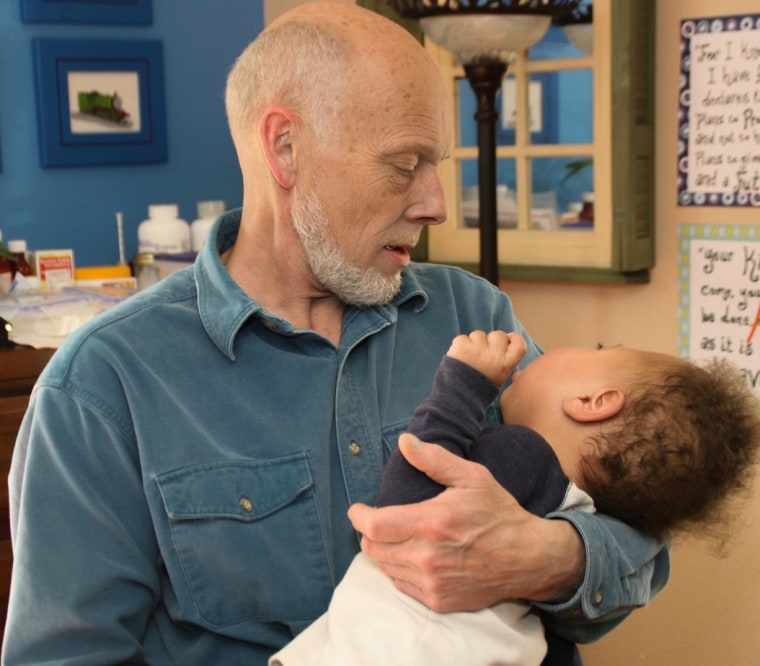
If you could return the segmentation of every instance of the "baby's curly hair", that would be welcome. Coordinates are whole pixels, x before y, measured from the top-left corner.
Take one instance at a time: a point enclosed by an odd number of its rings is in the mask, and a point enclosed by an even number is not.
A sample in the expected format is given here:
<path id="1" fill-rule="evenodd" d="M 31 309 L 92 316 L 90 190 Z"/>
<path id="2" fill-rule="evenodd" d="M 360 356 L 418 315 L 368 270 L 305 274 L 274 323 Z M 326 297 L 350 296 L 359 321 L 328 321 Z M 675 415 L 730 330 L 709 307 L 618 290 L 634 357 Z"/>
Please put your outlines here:
<path id="1" fill-rule="evenodd" d="M 671 538 L 674 534 L 689 532 L 698 537 L 724 538 L 729 532 L 731 501 L 750 487 L 760 444 L 760 402 L 752 393 L 738 370 L 726 361 L 713 361 L 703 366 L 675 357 L 652 375 L 652 366 L 640 369 L 627 393 L 623 409 L 590 443 L 592 452 L 583 457 L 579 467 L 581 485 L 592 496 L 598 511 L 617 517 L 635 528 L 661 538 Z"/>

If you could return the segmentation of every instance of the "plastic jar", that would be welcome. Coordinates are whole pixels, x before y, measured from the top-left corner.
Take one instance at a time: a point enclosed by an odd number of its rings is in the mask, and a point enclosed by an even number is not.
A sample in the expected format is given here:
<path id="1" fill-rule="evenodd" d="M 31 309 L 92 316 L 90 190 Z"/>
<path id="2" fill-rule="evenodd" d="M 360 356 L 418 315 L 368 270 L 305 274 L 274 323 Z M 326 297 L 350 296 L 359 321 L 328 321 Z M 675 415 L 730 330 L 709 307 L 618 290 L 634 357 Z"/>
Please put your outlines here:
<path id="1" fill-rule="evenodd" d="M 174 204 L 153 204 L 148 206 L 148 218 L 140 223 L 138 227 L 138 253 L 181 253 L 190 251 L 190 226 L 186 221 L 178 217 L 178 206 Z"/>
<path id="2" fill-rule="evenodd" d="M 13 268 L 13 272 L 14 278 L 16 273 L 26 276 L 31 275 L 32 271 L 26 257 L 27 248 L 27 244 L 25 240 L 10 240 L 7 244 L 8 250 L 15 255 L 16 259 L 15 265 Z"/>
<path id="3" fill-rule="evenodd" d="M 224 200 L 210 200 L 197 202 L 197 212 L 198 218 L 191 225 L 191 245 L 193 251 L 200 251 L 205 243 L 207 238 L 209 229 L 218 216 L 225 212 L 226 208 L 226 204 Z"/>
<path id="4" fill-rule="evenodd" d="M 578 216 L 579 221 L 584 221 L 588 223 L 593 223 L 594 219 L 594 192 L 584 192 L 582 196 L 583 206 Z"/>
<path id="5" fill-rule="evenodd" d="M 133 271 L 136 282 L 136 286 L 138 290 L 144 289 L 158 282 L 160 278 L 158 268 L 155 263 L 154 254 L 147 252 L 136 254 L 133 263 Z"/>

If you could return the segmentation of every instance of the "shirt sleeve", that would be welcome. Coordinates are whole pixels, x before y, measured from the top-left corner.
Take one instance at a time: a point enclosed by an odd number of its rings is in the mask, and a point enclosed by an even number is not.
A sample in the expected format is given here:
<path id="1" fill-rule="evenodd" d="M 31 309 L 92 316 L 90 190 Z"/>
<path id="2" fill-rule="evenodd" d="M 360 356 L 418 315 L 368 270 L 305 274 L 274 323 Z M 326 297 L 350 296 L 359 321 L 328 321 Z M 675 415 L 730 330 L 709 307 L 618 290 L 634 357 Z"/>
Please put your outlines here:
<path id="1" fill-rule="evenodd" d="M 583 583 L 571 599 L 558 603 L 534 603 L 543 613 L 546 624 L 563 637 L 574 642 L 587 643 L 597 640 L 621 623 L 633 610 L 647 605 L 670 579 L 670 553 L 669 544 L 643 534 L 614 518 L 601 514 L 571 510 L 549 514 L 548 518 L 568 520 L 576 528 L 584 542 L 586 558 L 586 571 Z"/>
<path id="2" fill-rule="evenodd" d="M 36 390 L 18 437 L 9 480 L 14 563 L 3 659 L 8 664 L 38 664 L 53 658 L 57 663 L 95 664 L 136 663 L 143 659 L 141 640 L 152 609 L 159 597 L 158 552 L 134 448 L 113 417 L 90 403 L 48 385 Z"/>

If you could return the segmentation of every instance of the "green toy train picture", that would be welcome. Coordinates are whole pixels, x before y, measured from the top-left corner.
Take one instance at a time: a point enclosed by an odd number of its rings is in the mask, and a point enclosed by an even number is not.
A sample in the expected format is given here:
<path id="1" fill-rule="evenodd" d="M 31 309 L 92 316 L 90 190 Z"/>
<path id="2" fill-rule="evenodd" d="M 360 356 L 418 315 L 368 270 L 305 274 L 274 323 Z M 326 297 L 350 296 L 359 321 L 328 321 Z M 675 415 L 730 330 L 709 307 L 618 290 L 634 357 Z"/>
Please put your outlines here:
<path id="1" fill-rule="evenodd" d="M 97 91 L 78 92 L 78 108 L 80 113 L 95 116 L 112 122 L 121 124 L 126 123 L 130 114 L 122 110 L 122 100 L 116 91 L 113 95 L 103 94 Z"/>

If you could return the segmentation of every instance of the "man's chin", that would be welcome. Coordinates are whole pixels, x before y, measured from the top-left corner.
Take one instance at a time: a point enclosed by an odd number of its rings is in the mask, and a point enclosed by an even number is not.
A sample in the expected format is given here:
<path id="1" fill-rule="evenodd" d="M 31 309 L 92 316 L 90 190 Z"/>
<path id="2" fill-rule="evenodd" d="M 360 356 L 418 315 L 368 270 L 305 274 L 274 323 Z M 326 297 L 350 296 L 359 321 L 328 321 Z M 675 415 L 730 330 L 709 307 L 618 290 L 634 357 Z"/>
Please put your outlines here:
<path id="1" fill-rule="evenodd" d="M 402 277 L 400 271 L 390 276 L 384 276 L 376 271 L 369 271 L 360 279 L 351 283 L 335 287 L 331 289 L 344 303 L 357 307 L 368 307 L 384 305 L 391 301 L 398 293 L 401 287 Z"/>

